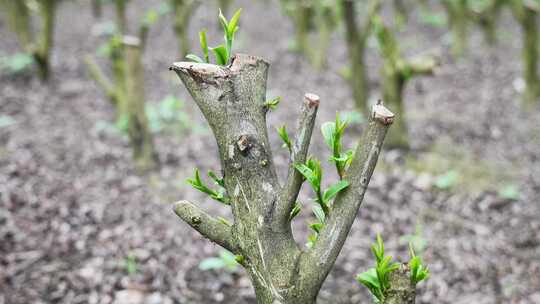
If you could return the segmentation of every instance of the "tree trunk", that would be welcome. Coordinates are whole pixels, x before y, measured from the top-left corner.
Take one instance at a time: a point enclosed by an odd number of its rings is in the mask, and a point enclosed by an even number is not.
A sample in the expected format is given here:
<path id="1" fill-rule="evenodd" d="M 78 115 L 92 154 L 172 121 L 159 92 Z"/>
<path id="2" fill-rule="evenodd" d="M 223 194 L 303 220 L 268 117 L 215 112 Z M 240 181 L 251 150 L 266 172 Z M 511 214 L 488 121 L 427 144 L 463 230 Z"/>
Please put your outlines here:
<path id="1" fill-rule="evenodd" d="M 350 0 L 340 0 L 341 8 L 345 24 L 347 49 L 350 60 L 351 76 L 348 82 L 352 88 L 352 92 L 355 105 L 358 110 L 364 113 L 369 112 L 368 97 L 369 99 L 369 80 L 364 60 L 366 43 L 368 38 L 371 33 L 372 25 L 372 20 L 374 16 L 378 11 L 380 7 L 380 1 L 376 0 L 370 2 L 366 19 L 365 25 L 360 29 L 357 24 L 356 19 L 356 9 L 355 2 Z"/>
<path id="2" fill-rule="evenodd" d="M 42 19 L 43 27 L 41 30 L 41 39 L 39 45 L 35 51 L 34 56 L 39 66 L 40 75 L 42 79 L 47 80 L 49 76 L 50 70 L 50 51 L 53 45 L 53 41 L 55 24 L 55 20 L 57 0 L 40 0 L 41 7 L 40 11 L 42 15 Z"/>
<path id="3" fill-rule="evenodd" d="M 279 183 L 274 165 L 266 127 L 266 84 L 269 64 L 259 58 L 246 55 L 235 55 L 228 67 L 189 62 L 178 62 L 171 67 L 180 77 L 208 122 L 217 142 L 226 192 L 230 198 L 234 224 L 230 226 L 212 217 L 190 202 L 182 201 L 176 203 L 174 209 L 177 215 L 203 235 L 237 255 L 241 256 L 242 264 L 248 273 L 254 287 L 258 303 L 265 304 L 304 304 L 315 303 L 318 291 L 336 260 L 351 227 L 376 164 L 386 132 L 393 119 L 393 114 L 381 105 L 374 106 L 369 123 L 358 145 L 356 155 L 346 176 L 350 186 L 338 194 L 316 242 L 312 248 L 300 248 L 293 239 L 289 215 L 295 203 L 303 181 L 302 175 L 294 168 L 294 164 L 305 163 L 319 101 L 317 95 L 307 94 L 304 100 L 296 138 L 292 147 L 287 179 L 282 187 Z"/>
<path id="4" fill-rule="evenodd" d="M 538 97 L 540 97 L 540 77 L 538 76 L 539 34 L 538 32 L 537 13 L 531 9 L 527 8 L 524 8 L 522 23 L 523 41 L 523 49 L 524 77 L 526 85 L 526 90 L 524 98 L 526 104 L 529 105 L 533 104 Z"/>
<path id="5" fill-rule="evenodd" d="M 128 133 L 133 151 L 133 155 L 135 162 L 137 168 L 142 171 L 147 171 L 157 167 L 157 155 L 154 148 L 153 138 L 148 125 L 148 121 L 145 110 L 144 73 L 141 55 L 141 46 L 137 43 L 126 43 L 124 47 L 126 62 L 125 88 L 126 88 L 124 105 L 125 105 L 124 113 L 128 116 Z"/>
<path id="6" fill-rule="evenodd" d="M 191 47 L 190 46 L 189 36 L 188 32 L 189 28 L 189 24 L 196 7 L 199 3 L 194 0 L 170 0 L 173 8 L 174 18 L 173 28 L 178 40 L 178 50 L 180 54 L 180 58 L 184 58 L 190 51 Z"/>
<path id="7" fill-rule="evenodd" d="M 31 27 L 30 17 L 30 13 L 28 8 L 24 1 L 2 0 L 1 2 L 8 24 L 16 35 L 20 46 L 24 51 L 28 53 L 33 53 L 32 49 L 33 37 Z"/>
<path id="8" fill-rule="evenodd" d="M 462 57 L 465 52 L 467 47 L 468 31 L 468 13 L 467 0 L 444 0 L 443 3 L 446 7 L 452 38 L 452 54 L 456 57 Z"/>

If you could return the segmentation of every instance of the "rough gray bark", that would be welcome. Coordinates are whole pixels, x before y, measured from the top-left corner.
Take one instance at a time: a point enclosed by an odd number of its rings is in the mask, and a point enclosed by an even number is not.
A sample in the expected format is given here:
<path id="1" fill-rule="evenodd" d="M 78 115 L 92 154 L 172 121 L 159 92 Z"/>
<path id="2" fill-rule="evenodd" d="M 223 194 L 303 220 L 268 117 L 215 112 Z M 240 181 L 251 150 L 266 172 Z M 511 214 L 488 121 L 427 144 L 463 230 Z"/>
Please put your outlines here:
<path id="1" fill-rule="evenodd" d="M 292 151 L 287 180 L 281 186 L 278 180 L 269 143 L 266 124 L 266 83 L 269 64 L 259 58 L 246 55 L 235 55 L 230 66 L 224 67 L 208 64 L 188 62 L 178 62 L 171 67 L 180 77 L 207 120 L 217 141 L 226 191 L 230 197 L 234 222 L 231 227 L 215 219 L 191 203 L 184 201 L 176 203 L 174 210 L 176 214 L 204 236 L 243 258 L 243 264 L 253 283 L 258 303 L 265 304 L 304 304 L 315 303 L 318 292 L 334 263 L 344 243 L 361 203 L 377 161 L 388 128 L 393 121 L 394 115 L 382 105 L 374 106 L 368 126 L 361 138 L 353 161 L 345 177 L 351 185 L 336 197 L 325 225 L 312 249 L 298 247 L 293 238 L 289 216 L 303 181 L 292 165 L 305 161 L 319 101 L 316 95 L 306 94 L 302 108 L 302 112 Z"/>
<path id="2" fill-rule="evenodd" d="M 386 297 L 383 304 L 414 304 L 416 295 L 414 283 L 410 280 L 410 272 L 409 268 L 407 264 L 401 264 L 399 269 L 396 270 L 389 274 L 390 288 L 386 293 Z"/>

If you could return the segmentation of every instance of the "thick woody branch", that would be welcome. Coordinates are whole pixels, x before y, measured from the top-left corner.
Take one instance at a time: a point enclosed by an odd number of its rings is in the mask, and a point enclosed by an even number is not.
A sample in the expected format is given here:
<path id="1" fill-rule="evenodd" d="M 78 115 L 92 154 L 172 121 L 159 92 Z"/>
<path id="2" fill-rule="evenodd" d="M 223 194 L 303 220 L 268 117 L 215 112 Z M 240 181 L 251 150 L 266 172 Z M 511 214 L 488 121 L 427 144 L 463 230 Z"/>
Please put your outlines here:
<path id="1" fill-rule="evenodd" d="M 174 204 L 174 211 L 176 215 L 206 238 L 232 252 L 236 251 L 231 233 L 231 227 L 214 218 L 195 205 L 188 201 L 180 201 Z"/>
<path id="2" fill-rule="evenodd" d="M 394 114 L 381 104 L 376 104 L 373 108 L 369 123 L 360 140 L 352 163 L 346 174 L 349 186 L 337 196 L 324 226 L 313 248 L 305 253 L 301 259 L 299 272 L 303 279 L 302 285 L 306 284 L 310 288 L 319 288 L 335 262 L 344 244 L 362 201 L 379 156 L 386 133 L 394 118 Z"/>
<path id="3" fill-rule="evenodd" d="M 411 276 L 409 268 L 407 264 L 401 264 L 399 269 L 394 271 L 389 274 L 390 288 L 386 293 L 386 297 L 383 303 L 386 304 L 415 304 L 415 294 L 416 296 L 415 284 L 411 280 Z"/>
<path id="4" fill-rule="evenodd" d="M 303 182 L 303 178 L 299 171 L 295 169 L 294 165 L 300 163 L 305 163 L 307 156 L 317 113 L 320 101 L 319 96 L 309 93 L 305 94 L 295 140 L 292 146 L 287 178 L 286 182 L 281 191 L 280 200 L 281 204 L 277 206 L 276 219 L 282 224 L 289 219 L 289 215 L 294 205 Z"/>

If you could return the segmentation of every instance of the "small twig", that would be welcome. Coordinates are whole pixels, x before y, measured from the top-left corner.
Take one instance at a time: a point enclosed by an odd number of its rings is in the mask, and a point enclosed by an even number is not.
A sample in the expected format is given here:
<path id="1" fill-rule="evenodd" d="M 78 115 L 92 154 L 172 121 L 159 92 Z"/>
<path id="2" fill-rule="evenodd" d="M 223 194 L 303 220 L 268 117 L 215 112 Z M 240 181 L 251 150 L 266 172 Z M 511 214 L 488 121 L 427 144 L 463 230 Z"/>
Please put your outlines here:
<path id="1" fill-rule="evenodd" d="M 300 163 L 305 163 L 306 161 L 317 112 L 320 102 L 320 97 L 314 94 L 307 93 L 305 94 L 295 140 L 292 146 L 287 179 L 280 195 L 282 204 L 277 206 L 277 220 L 289 220 L 289 215 L 295 203 L 303 181 L 303 177 L 298 170 L 295 169 L 294 165 Z"/>
<path id="2" fill-rule="evenodd" d="M 234 253 L 237 252 L 232 236 L 230 227 L 219 220 L 211 216 L 201 209 L 190 202 L 183 200 L 174 204 L 174 212 L 185 222 L 200 233 L 200 234 L 228 250 Z"/>

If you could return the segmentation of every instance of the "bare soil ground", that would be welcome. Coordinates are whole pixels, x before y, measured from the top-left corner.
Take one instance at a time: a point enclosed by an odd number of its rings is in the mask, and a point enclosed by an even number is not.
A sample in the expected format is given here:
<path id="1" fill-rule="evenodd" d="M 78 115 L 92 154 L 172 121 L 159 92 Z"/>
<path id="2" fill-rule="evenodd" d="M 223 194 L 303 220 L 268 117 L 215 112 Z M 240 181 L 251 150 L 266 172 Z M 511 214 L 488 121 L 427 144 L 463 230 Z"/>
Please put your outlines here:
<path id="1" fill-rule="evenodd" d="M 12 117 L 16 123 L 0 129 L 0 304 L 47 303 L 255 303 L 253 293 L 244 272 L 199 271 L 200 260 L 217 254 L 220 250 L 175 218 L 170 205 L 179 198 L 193 200 L 214 214 L 230 217 L 226 209 L 196 192 L 184 183 L 194 168 L 219 170 L 216 147 L 210 132 L 185 131 L 182 135 L 158 134 L 155 140 L 163 168 L 144 177 L 133 170 L 127 139 L 97 127 L 99 121 L 112 121 L 115 112 L 87 73 L 81 58 L 104 41 L 91 33 L 113 15 L 108 10 L 101 21 L 92 19 L 90 7 L 83 1 L 65 1 L 60 7 L 53 60 L 54 77 L 47 86 L 30 76 L 0 75 L 0 113 Z M 354 281 L 354 276 L 373 264 L 369 246 L 378 231 L 386 238 L 388 251 L 406 260 L 406 245 L 399 237 L 414 234 L 416 226 L 421 226 L 421 238 L 428 243 L 424 256 L 432 271 L 431 279 L 419 286 L 419 303 L 540 303 L 540 108 L 523 110 L 513 82 L 520 76 L 519 32 L 508 15 L 501 20 L 500 45 L 492 50 L 484 45 L 480 33 L 473 32 L 468 57 L 456 62 L 447 54 L 445 30 L 420 25 L 413 17 L 407 30 L 398 35 L 408 53 L 415 54 L 435 49 L 442 52 L 443 65 L 434 77 L 415 80 L 408 87 L 406 99 L 414 150 L 408 155 L 393 151 L 385 151 L 347 243 L 320 294 L 320 303 L 367 303 L 368 292 Z M 302 95 L 307 91 L 319 94 L 322 100 L 318 123 L 333 119 L 336 110 L 352 110 L 350 91 L 337 72 L 347 63 L 345 46 L 336 34 L 326 70 L 316 71 L 303 59 L 290 51 L 291 24 L 274 2 L 270 7 L 258 2 L 244 0 L 237 3 L 244 8 L 238 46 L 241 51 L 266 58 L 271 64 L 268 96 L 284 96 L 282 104 L 269 117 L 270 130 L 284 123 L 294 127 Z M 182 97 L 194 126 L 205 123 L 178 80 L 166 69 L 177 57 L 170 22 L 167 18 L 152 28 L 145 60 L 148 101 L 157 101 L 170 94 Z M 450 158 L 450 166 L 461 166 L 462 181 L 448 192 L 432 188 L 436 173 Z M 214 5 L 199 8 L 192 24 L 193 46 L 197 30 L 206 26 L 213 41 L 222 38 L 217 29 Z M 0 19 L 0 50 L 5 54 L 18 51 L 14 38 Z M 374 99 L 378 96 L 378 71 L 380 64 L 375 48 L 368 55 Z M 305 211 L 294 224 L 298 243 L 305 243 L 309 213 Z M 287 159 L 276 132 L 270 132 L 277 162 L 284 170 Z M 519 188 L 518 200 L 502 199 L 496 190 L 510 182 Z M 328 154 L 320 137 L 315 135 L 311 152 L 324 160 Z M 133 21 L 151 1 L 136 0 L 130 7 L 130 17 Z M 124 263 L 131 253 L 136 258 L 137 272 L 129 276 Z M 355 126 L 349 130 L 348 144 L 352 145 L 362 126 Z M 302 200 L 307 206 L 310 193 L 306 186 Z M 329 182 L 334 175 L 327 173 L 325 180 Z"/>

